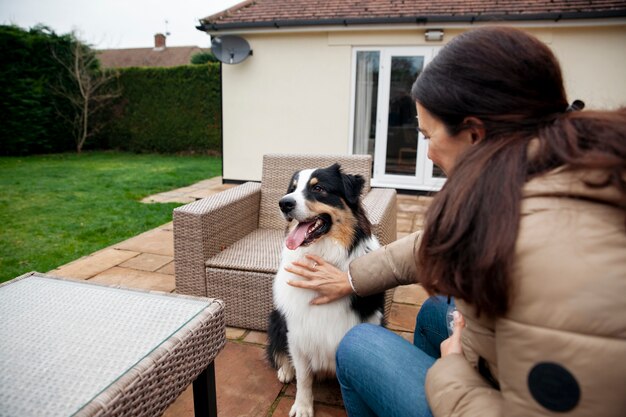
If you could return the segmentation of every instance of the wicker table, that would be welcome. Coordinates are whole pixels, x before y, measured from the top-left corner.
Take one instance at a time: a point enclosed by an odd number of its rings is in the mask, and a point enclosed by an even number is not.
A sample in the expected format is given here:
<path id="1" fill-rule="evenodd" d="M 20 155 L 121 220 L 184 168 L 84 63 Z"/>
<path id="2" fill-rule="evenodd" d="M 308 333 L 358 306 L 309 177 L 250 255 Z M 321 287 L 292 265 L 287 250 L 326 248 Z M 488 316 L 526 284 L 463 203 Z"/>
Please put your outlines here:
<path id="1" fill-rule="evenodd" d="M 213 360 L 225 344 L 223 302 L 219 300 L 122 289 L 50 277 L 36 273 L 30 273 L 0 285 L 0 417 L 60 416 L 159 416 L 193 380 L 195 415 L 217 416 Z"/>

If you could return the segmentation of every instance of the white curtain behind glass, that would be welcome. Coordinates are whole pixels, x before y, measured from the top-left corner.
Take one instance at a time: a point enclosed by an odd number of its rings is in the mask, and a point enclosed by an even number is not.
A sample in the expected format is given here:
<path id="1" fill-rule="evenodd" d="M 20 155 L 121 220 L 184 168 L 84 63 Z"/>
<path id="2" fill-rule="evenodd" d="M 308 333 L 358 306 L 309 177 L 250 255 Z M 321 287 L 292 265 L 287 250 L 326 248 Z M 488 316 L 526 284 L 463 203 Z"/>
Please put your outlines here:
<path id="1" fill-rule="evenodd" d="M 355 154 L 373 154 L 373 139 L 370 146 L 370 138 L 375 138 L 374 125 L 372 119 L 375 108 L 376 91 L 378 87 L 379 52 L 375 51 L 357 51 L 356 75 L 355 104 L 354 145 L 353 150 Z"/>

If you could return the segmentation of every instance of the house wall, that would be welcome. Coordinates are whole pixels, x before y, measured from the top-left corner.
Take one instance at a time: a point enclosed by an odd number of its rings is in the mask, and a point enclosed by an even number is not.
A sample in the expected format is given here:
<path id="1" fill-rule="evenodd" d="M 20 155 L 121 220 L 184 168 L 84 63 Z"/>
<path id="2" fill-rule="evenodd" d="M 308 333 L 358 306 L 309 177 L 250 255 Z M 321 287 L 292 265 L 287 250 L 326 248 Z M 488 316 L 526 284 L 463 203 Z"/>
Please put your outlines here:
<path id="1" fill-rule="evenodd" d="M 402 30 L 282 33 L 280 31 L 244 34 L 255 54 L 239 65 L 223 65 L 223 135 L 224 179 L 238 181 L 261 180 L 262 154 L 271 152 L 349 154 L 352 95 L 352 48 L 356 46 L 413 46 L 438 44 L 424 41 L 423 28 Z M 588 108 L 614 108 L 626 105 L 626 24 L 620 26 L 586 27 L 525 28 L 552 48 L 562 65 L 566 89 L 570 100 L 580 99 L 586 102 Z M 444 44 L 465 29 L 445 28 Z"/>
<path id="2" fill-rule="evenodd" d="M 350 107 L 350 86 L 351 46 L 329 46 L 327 35 L 322 33 L 285 36 L 268 35 L 246 36 L 254 54 L 239 65 L 223 65 L 222 71 L 223 85 L 223 134 L 224 178 L 236 180 L 261 180 L 262 154 L 274 152 L 285 153 L 347 153 L 348 124 Z"/>

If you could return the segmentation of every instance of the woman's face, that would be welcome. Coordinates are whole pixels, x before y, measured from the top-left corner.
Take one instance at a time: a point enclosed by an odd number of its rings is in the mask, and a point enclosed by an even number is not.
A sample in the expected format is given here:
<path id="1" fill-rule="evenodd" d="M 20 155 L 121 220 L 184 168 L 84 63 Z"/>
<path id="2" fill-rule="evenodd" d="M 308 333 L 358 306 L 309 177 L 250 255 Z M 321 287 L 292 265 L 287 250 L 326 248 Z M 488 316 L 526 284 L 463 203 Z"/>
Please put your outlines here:
<path id="1" fill-rule="evenodd" d="M 445 126 L 441 121 L 429 112 L 418 102 L 416 102 L 418 123 L 419 129 L 424 136 L 426 140 L 429 140 L 428 157 L 433 163 L 437 165 L 449 176 L 452 171 L 458 156 L 468 147 L 472 145 L 472 140 L 470 132 L 464 130 L 453 136 L 449 135 Z"/>

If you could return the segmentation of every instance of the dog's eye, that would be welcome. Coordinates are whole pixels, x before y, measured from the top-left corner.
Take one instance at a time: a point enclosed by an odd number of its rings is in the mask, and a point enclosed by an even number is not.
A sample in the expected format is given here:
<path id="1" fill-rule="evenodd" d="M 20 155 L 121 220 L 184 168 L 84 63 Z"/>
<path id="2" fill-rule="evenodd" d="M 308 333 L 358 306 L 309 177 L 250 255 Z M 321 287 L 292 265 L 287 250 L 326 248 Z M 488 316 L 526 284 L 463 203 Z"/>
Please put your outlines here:
<path id="1" fill-rule="evenodd" d="M 312 187 L 312 191 L 318 193 L 324 192 L 324 188 L 322 186 L 318 185 L 315 185 Z"/>

